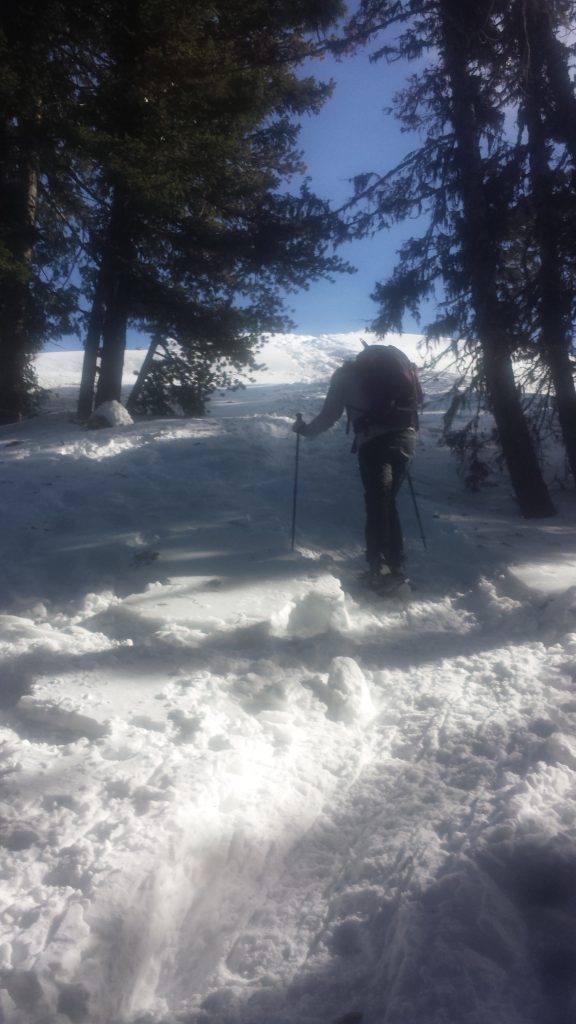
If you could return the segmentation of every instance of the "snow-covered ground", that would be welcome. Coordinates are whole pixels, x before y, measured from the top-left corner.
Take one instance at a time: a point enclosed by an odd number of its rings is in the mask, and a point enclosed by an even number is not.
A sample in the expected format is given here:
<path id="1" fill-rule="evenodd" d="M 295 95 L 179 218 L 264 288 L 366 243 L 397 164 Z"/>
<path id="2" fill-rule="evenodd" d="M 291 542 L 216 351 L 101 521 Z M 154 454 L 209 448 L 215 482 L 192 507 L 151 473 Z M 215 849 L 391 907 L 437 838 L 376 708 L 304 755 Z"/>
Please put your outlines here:
<path id="1" fill-rule="evenodd" d="M 449 453 L 437 444 L 447 376 L 423 373 L 427 402 L 413 476 L 428 544 L 422 545 L 408 488 L 400 496 L 415 592 L 405 603 L 370 600 L 353 581 L 362 564 L 362 497 L 343 424 L 301 448 L 296 552 L 290 552 L 295 414 L 316 412 L 332 367 L 359 347 L 359 336 L 272 339 L 262 356 L 270 368 L 252 387 L 214 400 L 208 419 L 157 421 L 87 432 L 71 420 L 80 366 L 79 353 L 47 353 L 37 360 L 42 382 L 53 389 L 50 411 L 27 423 L 0 429 L 0 486 L 2 499 L 0 606 L 2 807 L 0 825 L 0 1021 L 10 1024 L 529 1024 L 574 1024 L 576 1013 L 576 544 L 574 490 L 555 490 L 559 516 L 542 522 L 519 519 L 504 476 L 479 495 L 465 493 Z M 127 381 L 143 354 L 132 352 Z M 405 349 L 416 356 L 416 338 L 405 338 Z"/>

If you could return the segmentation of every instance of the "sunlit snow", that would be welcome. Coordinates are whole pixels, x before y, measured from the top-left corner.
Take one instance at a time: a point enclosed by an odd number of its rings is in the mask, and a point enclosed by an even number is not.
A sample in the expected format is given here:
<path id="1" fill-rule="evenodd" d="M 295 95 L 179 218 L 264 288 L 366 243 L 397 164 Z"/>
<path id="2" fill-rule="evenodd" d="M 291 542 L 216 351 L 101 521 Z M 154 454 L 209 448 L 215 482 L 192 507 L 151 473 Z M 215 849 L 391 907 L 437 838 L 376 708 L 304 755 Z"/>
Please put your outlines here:
<path id="1" fill-rule="evenodd" d="M 400 495 L 414 592 L 395 601 L 372 600 L 355 581 L 362 564 L 363 499 L 344 424 L 301 447 L 295 552 L 290 550 L 296 412 L 316 413 L 331 370 L 361 347 L 359 335 L 272 338 L 260 356 L 268 366 L 247 389 L 216 396 L 206 419 L 156 420 L 87 431 L 72 419 L 82 354 L 52 353 L 38 357 L 39 378 L 53 392 L 46 412 L 28 422 L 0 429 L 0 485 L 2 500 L 0 607 L 2 809 L 0 823 L 0 1022 L 22 1024 L 574 1024 L 576 1013 L 576 538 L 574 489 L 552 457 L 546 466 L 560 514 L 543 521 L 519 519 L 507 478 L 495 475 L 481 494 L 466 493 L 447 448 L 437 445 L 451 369 L 421 371 L 427 400 L 412 475 L 428 546 L 423 546 L 408 487 Z M 144 355 L 128 352 L 126 389 Z M 418 363 L 417 338 L 400 342 Z"/>

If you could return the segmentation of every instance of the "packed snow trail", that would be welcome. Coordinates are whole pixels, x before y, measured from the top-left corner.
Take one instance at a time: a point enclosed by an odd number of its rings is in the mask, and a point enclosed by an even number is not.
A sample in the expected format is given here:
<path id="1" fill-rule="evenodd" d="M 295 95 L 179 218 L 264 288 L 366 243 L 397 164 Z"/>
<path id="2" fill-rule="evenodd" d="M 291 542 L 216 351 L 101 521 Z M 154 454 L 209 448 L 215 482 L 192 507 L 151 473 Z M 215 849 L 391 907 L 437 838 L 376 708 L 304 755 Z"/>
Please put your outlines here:
<path id="1" fill-rule="evenodd" d="M 309 340 L 291 348 L 301 363 L 275 371 L 286 380 L 223 398 L 208 420 L 153 422 L 95 434 L 84 432 L 59 413 L 0 431 L 0 486 L 13 497 L 4 507 L 1 642 L 5 720 L 0 736 L 3 806 L 0 827 L 1 970 L 0 1020 L 15 1024 L 573 1024 L 576 1010 L 576 536 L 571 493 L 559 518 L 541 523 L 517 520 L 505 480 L 478 496 L 464 493 L 448 454 L 435 443 L 443 382 L 428 381 L 429 400 L 413 474 L 429 543 L 423 551 L 407 490 L 402 497 L 412 573 L 418 585 L 410 602 L 379 602 L 350 583 L 361 563 L 362 506 L 355 462 L 337 431 L 302 447 L 297 552 L 288 552 L 294 446 L 292 413 L 315 411 L 324 386 L 319 380 L 345 351 L 344 338 L 318 341 L 316 373 Z"/>

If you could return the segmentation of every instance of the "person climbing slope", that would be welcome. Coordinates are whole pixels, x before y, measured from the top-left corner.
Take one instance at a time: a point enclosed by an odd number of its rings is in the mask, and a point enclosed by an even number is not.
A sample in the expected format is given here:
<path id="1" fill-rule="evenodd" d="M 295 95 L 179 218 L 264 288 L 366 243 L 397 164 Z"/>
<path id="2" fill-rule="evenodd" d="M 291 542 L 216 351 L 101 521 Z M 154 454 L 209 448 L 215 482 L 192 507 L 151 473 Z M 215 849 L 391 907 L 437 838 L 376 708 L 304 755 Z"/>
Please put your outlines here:
<path id="1" fill-rule="evenodd" d="M 384 592 L 394 589 L 405 581 L 403 535 L 396 503 L 396 498 L 415 452 L 419 422 L 418 410 L 422 400 L 422 393 L 415 366 L 400 349 L 392 345 L 372 345 L 364 347 L 354 361 L 347 361 L 333 373 L 321 412 L 308 425 L 299 416 L 291 429 L 307 438 L 313 438 L 332 427 L 346 410 L 348 422 L 354 433 L 353 451 L 357 452 L 366 510 L 365 532 L 367 569 L 366 581 L 373 590 Z"/>

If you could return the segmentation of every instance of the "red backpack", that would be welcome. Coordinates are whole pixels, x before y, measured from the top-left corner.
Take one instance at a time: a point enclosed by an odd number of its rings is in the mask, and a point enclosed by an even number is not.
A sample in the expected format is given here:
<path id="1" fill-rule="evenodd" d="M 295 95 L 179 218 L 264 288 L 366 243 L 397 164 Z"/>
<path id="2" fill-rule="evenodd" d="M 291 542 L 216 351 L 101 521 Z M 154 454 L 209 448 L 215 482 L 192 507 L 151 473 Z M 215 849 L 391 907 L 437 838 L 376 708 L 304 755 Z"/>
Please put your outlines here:
<path id="1" fill-rule="evenodd" d="M 353 410 L 352 418 L 355 432 L 360 432 L 371 426 L 381 426 L 393 429 L 418 428 L 418 407 L 422 399 L 422 394 L 415 367 L 401 350 L 392 345 L 372 345 L 364 348 L 356 358 L 355 365 L 361 380 L 362 392 L 366 399 L 366 407 L 361 410 Z"/>

